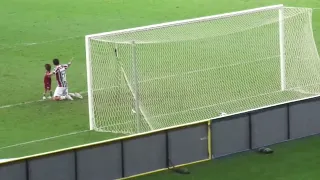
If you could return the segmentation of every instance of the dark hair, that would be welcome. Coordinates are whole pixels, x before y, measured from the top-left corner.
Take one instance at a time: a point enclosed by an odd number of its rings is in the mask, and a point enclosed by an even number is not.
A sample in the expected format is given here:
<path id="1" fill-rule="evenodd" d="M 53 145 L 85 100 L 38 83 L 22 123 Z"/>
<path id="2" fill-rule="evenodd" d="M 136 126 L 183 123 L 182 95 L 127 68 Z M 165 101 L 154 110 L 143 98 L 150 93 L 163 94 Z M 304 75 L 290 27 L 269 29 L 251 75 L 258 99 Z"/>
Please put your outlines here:
<path id="1" fill-rule="evenodd" d="M 45 64 L 45 68 L 47 71 L 51 71 L 51 65 L 49 64 Z"/>
<path id="2" fill-rule="evenodd" d="M 59 65 L 59 59 L 53 59 L 53 64 L 55 65 Z"/>

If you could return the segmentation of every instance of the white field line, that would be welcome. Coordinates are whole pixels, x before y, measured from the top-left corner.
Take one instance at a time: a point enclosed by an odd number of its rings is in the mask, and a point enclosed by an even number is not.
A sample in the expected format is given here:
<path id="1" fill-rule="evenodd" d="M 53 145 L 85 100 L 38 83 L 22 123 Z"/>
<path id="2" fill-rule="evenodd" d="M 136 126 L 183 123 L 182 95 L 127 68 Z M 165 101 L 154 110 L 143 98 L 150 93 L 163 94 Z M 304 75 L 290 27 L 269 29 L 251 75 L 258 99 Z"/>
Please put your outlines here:
<path id="1" fill-rule="evenodd" d="M 48 41 L 37 42 L 29 43 L 21 43 L 10 45 L 8 45 L 0 44 L 4 47 L 0 47 L 0 50 L 11 49 L 19 47 L 23 47 L 36 45 L 47 44 L 49 43 L 62 41 L 79 38 L 83 37 L 85 36 L 76 36 L 72 37 L 69 37 L 61 39 L 57 39 Z M 14 147 L 26 145 L 30 144 L 44 141 L 58 138 L 63 137 L 69 136 L 86 132 L 91 131 L 89 130 L 84 130 L 82 131 L 78 131 L 66 134 L 64 134 L 56 136 L 52 136 L 52 137 L 35 140 L 22 143 L 15 144 L 7 146 L 1 147 L 0 146 L 0 150 L 1 150 Z M 0 109 L 8 108 L 18 106 L 35 103 L 44 101 L 46 100 L 37 100 L 33 101 L 30 101 L 13 104 L 0 106 Z M 80 94 L 87 93 L 85 92 L 80 92 Z"/>
<path id="2" fill-rule="evenodd" d="M 303 94 L 314 95 L 319 95 L 319 93 L 314 93 L 300 89 L 296 89 L 295 91 L 296 91 Z"/>
<path id="3" fill-rule="evenodd" d="M 31 101 L 24 102 L 13 104 L 0 106 L 0 109 L 8 108 L 18 106 L 29 104 L 40 102 L 44 101 L 48 101 L 46 100 L 41 100 L 43 99 L 39 100 Z M 80 94 L 87 93 L 87 91 L 82 91 L 84 92 L 79 92 Z"/>
<path id="4" fill-rule="evenodd" d="M 8 46 L 7 46 L 3 44 L 0 45 L 4 45 L 4 47 L 0 47 L 0 50 L 8 49 L 12 49 L 18 47 L 29 46 L 45 44 L 54 42 L 63 41 L 71 39 L 77 39 L 75 38 L 85 37 L 83 36 L 75 36 L 73 37 L 69 37 L 61 39 L 57 39 L 48 41 L 37 42 L 29 43 L 20 43 Z M 66 134 L 58 135 L 59 136 L 54 136 L 47 138 L 40 139 L 12 145 L 1 147 L 0 146 L 0 150 L 1 150 L 14 147 L 30 144 L 43 141 L 57 138 L 62 137 L 78 134 L 90 131 L 91 130 L 85 130 L 83 131 L 78 131 Z M 13 104 L 0 106 L 0 109 L 8 108 L 18 106 L 35 103 L 44 101 L 46 100 L 37 100 L 33 101 L 30 101 Z M 320 8 L 311 8 L 315 10 L 320 10 Z M 87 93 L 85 92 L 80 92 L 80 94 Z M 301 92 L 301 91 L 299 92 L 304 93 L 306 92 Z"/>
<path id="5" fill-rule="evenodd" d="M 0 109 L 8 108 L 12 107 L 17 106 L 28 104 L 30 104 L 43 101 L 45 100 L 37 100 L 35 101 L 30 101 L 24 102 L 13 104 L 0 106 Z"/>
<path id="6" fill-rule="evenodd" d="M 184 75 L 201 72 L 211 70 L 215 70 L 230 67 L 246 64 L 248 64 L 257 62 L 277 57 L 279 56 L 270 56 L 270 57 L 258 59 L 259 60 L 245 62 L 232 64 L 230 65 L 216 67 L 212 68 L 208 68 L 204 69 L 191 71 L 184 73 L 171 75 L 159 77 L 148 79 L 139 82 L 142 83 L 157 80 L 165 79 L 178 76 Z M 45 101 L 46 100 L 38 100 L 34 101 L 22 102 L 21 103 L 6 105 L 0 106 L 0 109 L 8 108 L 22 105 Z M 80 92 L 80 94 L 87 93 L 87 91 L 82 91 L 84 92 Z M 126 76 L 126 81 L 129 82 L 127 78 Z M 132 93 L 132 90 L 130 86 L 129 86 L 130 89 Z M 124 70 L 122 68 L 122 70 L 124 74 Z"/>
<path id="7" fill-rule="evenodd" d="M 78 131 L 66 134 L 64 134 L 56 136 L 52 136 L 52 137 L 35 140 L 22 143 L 15 144 L 7 146 L 1 147 L 0 146 L 0 150 L 16 147 L 30 144 L 44 141 L 69 136 L 78 134 L 90 131 L 91 130 L 84 130 L 82 131 Z M 0 106 L 0 109 L 12 107 L 17 106 L 34 103 L 43 101 L 45 100 L 38 100 L 36 101 L 32 101 L 14 104 L 2 106 Z M 185 111 L 190 111 L 200 109 L 214 106 L 226 103 L 229 103 L 233 101 L 229 101 L 229 102 L 220 103 L 208 106 L 200 107 L 201 108 L 189 109 Z M 292 88 L 288 90 L 292 90 L 305 94 L 312 94 L 314 93 L 309 93 L 299 89 L 301 87 L 295 87 L 297 88 Z M 253 97 L 257 97 L 271 94 L 281 92 L 279 91 L 275 91 L 275 92 L 263 94 L 256 96 L 249 97 L 241 99 L 237 99 L 239 100 L 248 99 Z M 186 112 L 184 111 L 180 111 L 180 112 L 164 114 L 158 115 L 153 117 L 160 117 L 174 114 Z M 82 91 L 84 92 L 80 92 L 81 94 L 86 93 L 86 91 Z M 320 85 L 320 84 L 312 84 L 315 85 Z M 102 89 L 97 89 L 100 90 Z M 311 84 L 310 86 L 312 86 Z"/>
<path id="8" fill-rule="evenodd" d="M 152 79 L 146 79 L 138 82 L 142 83 L 147 82 L 148 82 L 156 80 L 161 80 L 169 78 L 175 77 L 197 73 L 207 71 L 214 70 L 218 70 L 231 67 L 243 65 L 247 64 L 251 64 L 262 61 L 271 59 L 277 57 L 279 57 L 279 55 L 274 55 L 276 56 L 272 56 L 255 60 L 251 61 L 241 62 L 242 63 L 237 63 L 226 65 L 216 67 L 208 68 L 197 70 L 190 71 L 178 74 L 169 75 L 160 77 L 150 78 Z"/>
<path id="9" fill-rule="evenodd" d="M 5 149 L 19 146 L 26 145 L 30 144 L 44 141 L 59 138 L 69 136 L 86 132 L 91 131 L 89 130 L 82 130 L 84 131 L 80 131 L 72 132 L 67 134 L 57 135 L 59 136 L 54 136 L 46 138 L 36 140 L 20 143 L 11 145 L 2 147 L 0 147 L 0 151 L 1 150 Z M 1 106 L 0 105 L 0 109 L 8 108 L 23 105 L 30 104 L 45 101 L 47 100 L 37 100 L 35 101 L 31 101 L 14 104 Z M 86 91 L 82 92 L 79 93 L 81 94 L 86 93 Z"/>
<path id="10" fill-rule="evenodd" d="M 31 101 L 24 102 L 13 104 L 0 106 L 0 109 L 8 108 L 22 105 L 35 103 L 45 101 L 49 101 L 47 100 L 41 100 L 43 99 L 39 100 Z M 78 93 L 82 94 L 86 94 L 88 92 L 86 91 L 82 91 Z M 100 89 L 95 90 L 93 91 L 98 91 L 106 89 L 109 89 L 107 88 L 102 88 Z M 114 88 L 115 86 L 111 87 L 108 88 Z"/>
<path id="11" fill-rule="evenodd" d="M 6 49 L 10 49 L 23 46 L 27 46 L 38 45 L 50 43 L 55 42 L 67 40 L 74 39 L 82 37 L 85 37 L 83 36 L 75 36 L 73 37 L 69 37 L 61 39 L 57 39 L 48 41 L 37 42 L 33 43 L 18 43 L 13 45 L 7 46 L 3 44 L 0 44 L 3 46 L 5 47 L 0 47 L 0 50 Z M 30 104 L 43 101 L 45 100 L 35 100 L 37 101 L 33 101 L 23 102 L 15 104 L 0 106 L 0 109 L 12 107 L 17 106 L 28 104 Z"/>
<path id="12" fill-rule="evenodd" d="M 258 59 L 259 60 L 245 62 L 232 64 L 230 65 L 216 67 L 212 68 L 208 68 L 204 69 L 191 71 L 184 73 L 171 75 L 159 77 L 148 79 L 139 82 L 142 83 L 157 80 L 165 79 L 178 76 L 184 75 L 201 72 L 211 70 L 215 70 L 230 67 L 236 66 L 240 65 L 253 63 L 278 57 L 279 56 L 270 56 L 270 57 Z M 22 105 L 45 101 L 46 100 L 38 100 L 34 101 L 22 102 L 21 103 L 6 105 L 0 106 L 0 109 L 8 108 Z M 87 93 L 87 91 L 82 91 L 84 92 L 80 92 L 80 94 Z M 129 82 L 126 76 L 126 80 L 129 84 Z M 132 93 L 132 90 L 130 86 L 129 86 L 130 89 Z M 124 74 L 124 70 L 122 68 L 122 70 Z"/>
<path id="13" fill-rule="evenodd" d="M 161 114 L 151 117 L 152 118 L 156 118 L 165 116 L 174 115 L 182 113 L 186 113 L 186 112 L 199 110 L 203 109 L 217 106 L 226 104 L 235 102 L 240 101 L 246 100 L 263 96 L 265 96 L 278 93 L 281 92 L 283 92 L 283 90 L 280 90 L 272 92 L 268 93 L 265 93 L 253 96 L 241 98 L 233 100 L 223 102 L 210 105 L 194 108 L 184 110 L 171 113 Z M 312 94 L 302 90 L 300 90 L 300 88 L 313 86 L 316 85 L 320 85 L 320 83 L 315 83 L 317 84 L 312 84 L 307 86 L 299 87 L 290 88 L 285 90 L 286 91 L 295 91 L 304 94 L 312 95 L 316 95 L 317 94 Z M 298 91 L 295 90 L 298 89 Z"/>
<path id="14" fill-rule="evenodd" d="M 265 60 L 271 59 L 279 56 L 277 54 L 276 56 L 272 56 L 265 58 L 258 59 L 253 61 L 249 61 L 240 63 L 231 64 L 229 65 L 203 69 L 191 71 L 179 74 L 170 75 L 166 76 L 158 77 L 153 78 L 140 81 L 140 83 L 143 83 L 152 81 L 157 80 L 161 80 L 178 76 L 201 72 L 211 70 L 216 70 L 231 67 L 237 66 L 245 64 L 249 64 L 259 62 Z M 36 101 L 21 102 L 21 103 L 6 105 L 0 106 L 0 109 L 8 108 L 18 106 L 40 102 L 44 101 L 46 100 L 34 100 Z M 79 92 L 80 94 L 87 93 L 87 91 L 82 91 L 84 92 Z M 104 88 L 102 89 L 98 89 L 94 91 L 96 91 L 103 90 Z M 126 80 L 129 84 L 129 81 L 126 76 Z M 132 91 L 131 87 L 129 85 L 129 89 Z M 122 68 L 122 70 L 124 74 L 124 70 Z M 114 87 L 109 87 L 112 88 Z"/>
<path id="15" fill-rule="evenodd" d="M 46 138 L 35 140 L 25 142 L 21 143 L 19 143 L 7 146 L 1 147 L 0 146 L 0 150 L 7 149 L 7 148 L 11 148 L 19 146 L 27 145 L 30 144 L 44 141 L 58 138 L 63 137 L 74 135 L 90 131 L 91 130 L 84 130 L 82 131 L 78 131 L 66 134 L 58 135 L 59 136 L 54 136 Z"/>
<path id="16" fill-rule="evenodd" d="M 11 49 L 19 47 L 30 46 L 37 45 L 46 44 L 54 42 L 64 41 L 67 40 L 74 39 L 82 37 L 84 38 L 86 36 L 72 36 L 74 37 L 69 37 L 58 39 L 46 41 L 37 42 L 23 43 L 17 43 L 12 45 L 0 44 L 4 47 L 0 47 L 0 50 L 9 49 Z"/>

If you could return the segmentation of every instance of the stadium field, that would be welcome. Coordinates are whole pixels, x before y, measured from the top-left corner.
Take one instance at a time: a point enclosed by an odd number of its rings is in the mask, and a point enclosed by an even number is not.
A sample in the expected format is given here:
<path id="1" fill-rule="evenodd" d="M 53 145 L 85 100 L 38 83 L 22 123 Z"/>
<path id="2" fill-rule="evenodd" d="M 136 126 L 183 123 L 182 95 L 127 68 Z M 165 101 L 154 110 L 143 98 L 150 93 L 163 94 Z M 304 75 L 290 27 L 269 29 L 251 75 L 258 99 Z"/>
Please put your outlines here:
<path id="1" fill-rule="evenodd" d="M 203 16 L 282 3 L 288 6 L 311 7 L 320 7 L 320 3 L 316 0 L 302 1 L 285 0 L 281 2 L 274 0 L 257 1 L 253 0 L 145 0 L 83 0 L 73 1 L 51 0 L 44 1 L 36 0 L 6 0 L 0 2 L 0 32 L 1 36 L 0 47 L 0 91 L 0 158 L 10 158 L 34 154 L 112 138 L 122 136 L 122 134 L 101 133 L 88 131 L 88 108 L 86 96 L 86 76 L 84 42 L 84 36 L 90 34 L 164 22 Z M 72 56 L 76 59 L 67 74 L 71 92 L 83 92 L 85 99 L 77 100 L 70 102 L 63 102 L 41 101 L 43 88 L 44 63 L 49 63 L 56 57 L 66 63 Z M 315 11 L 314 16 L 314 29 L 320 29 L 320 14 Z M 316 42 L 320 44 L 320 37 L 315 33 Z M 53 87 L 57 83 L 53 82 Z"/>

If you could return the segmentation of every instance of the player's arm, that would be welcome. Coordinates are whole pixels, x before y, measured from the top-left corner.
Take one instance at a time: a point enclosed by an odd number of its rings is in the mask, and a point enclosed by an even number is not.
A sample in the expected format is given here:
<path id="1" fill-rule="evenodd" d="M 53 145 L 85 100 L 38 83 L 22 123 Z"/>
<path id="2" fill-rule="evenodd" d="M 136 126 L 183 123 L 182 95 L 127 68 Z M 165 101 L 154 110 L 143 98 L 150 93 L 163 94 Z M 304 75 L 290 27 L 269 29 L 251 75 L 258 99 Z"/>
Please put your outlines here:
<path id="1" fill-rule="evenodd" d="M 71 58 L 71 59 L 68 64 L 63 65 L 64 68 L 69 68 L 71 65 L 74 58 Z"/>
<path id="2" fill-rule="evenodd" d="M 48 75 L 51 76 L 55 74 L 56 74 L 57 69 L 55 67 L 54 70 L 49 73 Z"/>

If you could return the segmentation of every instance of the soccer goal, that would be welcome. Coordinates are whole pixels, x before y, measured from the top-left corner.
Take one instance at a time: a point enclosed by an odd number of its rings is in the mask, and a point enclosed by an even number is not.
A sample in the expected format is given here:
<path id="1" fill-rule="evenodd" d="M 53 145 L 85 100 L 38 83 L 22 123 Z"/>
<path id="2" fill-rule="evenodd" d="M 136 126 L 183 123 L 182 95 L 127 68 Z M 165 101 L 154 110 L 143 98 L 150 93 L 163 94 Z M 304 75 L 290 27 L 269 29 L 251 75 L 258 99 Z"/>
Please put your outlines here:
<path id="1" fill-rule="evenodd" d="M 317 96 L 320 89 L 320 61 L 313 35 L 312 20 L 312 8 L 294 8 L 281 5 L 271 6 L 229 13 L 128 29 L 90 35 L 86 35 L 86 49 L 90 129 L 97 131 L 132 134 L 155 130 L 217 117 L 221 113 L 232 114 L 299 99 Z"/>

